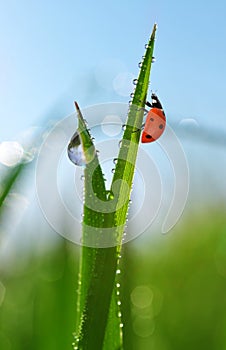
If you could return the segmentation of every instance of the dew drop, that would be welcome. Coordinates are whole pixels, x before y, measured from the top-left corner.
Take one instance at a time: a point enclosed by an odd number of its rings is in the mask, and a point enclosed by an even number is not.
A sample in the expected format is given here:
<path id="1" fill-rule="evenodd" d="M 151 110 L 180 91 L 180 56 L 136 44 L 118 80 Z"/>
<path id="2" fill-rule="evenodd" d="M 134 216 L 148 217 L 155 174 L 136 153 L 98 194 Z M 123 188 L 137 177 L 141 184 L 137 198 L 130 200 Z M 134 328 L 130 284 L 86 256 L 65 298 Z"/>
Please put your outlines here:
<path id="1" fill-rule="evenodd" d="M 142 59 L 146 58 L 144 57 L 146 56 L 142 56 Z"/>
<path id="2" fill-rule="evenodd" d="M 85 177 L 83 173 L 80 178 L 80 180 L 84 180 Z"/>
<path id="3" fill-rule="evenodd" d="M 121 272 L 120 268 L 119 270 L 118 268 L 116 271 L 116 274 L 120 274 Z"/>
<path id="4" fill-rule="evenodd" d="M 156 62 L 156 59 L 153 55 L 152 59 L 152 63 Z"/>
<path id="5" fill-rule="evenodd" d="M 120 140 L 118 144 L 119 149 L 120 148 L 122 144 L 122 140 Z"/>
<path id="6" fill-rule="evenodd" d="M 119 290 L 118 292 L 117 290 L 116 295 L 119 296 L 120 294 Z"/>
<path id="7" fill-rule="evenodd" d="M 149 44 L 146 44 L 145 46 L 145 50 L 146 49 L 150 48 Z"/>
<path id="8" fill-rule="evenodd" d="M 131 98 L 133 98 L 135 94 L 132 92 L 130 95 Z"/>
<path id="9" fill-rule="evenodd" d="M 139 62 L 138 67 L 141 68 L 142 68 L 143 62 Z"/>
<path id="10" fill-rule="evenodd" d="M 123 323 L 120 323 L 119 327 L 122 328 L 123 328 L 124 324 L 123 326 Z"/>
<path id="11" fill-rule="evenodd" d="M 107 200 L 113 200 L 114 199 L 114 195 L 112 191 L 108 191 L 107 194 Z"/>
<path id="12" fill-rule="evenodd" d="M 119 310 L 118 315 L 119 318 L 120 316 L 121 318 L 122 314 Z"/>
<path id="13" fill-rule="evenodd" d="M 137 85 L 138 81 L 138 79 L 134 79 L 133 82 L 134 85 Z"/>
<path id="14" fill-rule="evenodd" d="M 120 288 L 120 283 L 116 283 L 116 287 L 119 288 Z"/>
<path id="15" fill-rule="evenodd" d="M 78 166 L 82 166 L 86 164 L 86 163 L 83 150 L 82 149 L 79 133 L 76 131 L 69 142 L 67 152 L 68 150 L 68 156 L 72 163 Z"/>
<path id="16" fill-rule="evenodd" d="M 113 161 L 114 164 L 117 164 L 118 160 L 118 158 L 114 158 Z"/>
<path id="17" fill-rule="evenodd" d="M 114 174 L 115 173 L 115 169 L 114 168 L 110 171 Z"/>
<path id="18" fill-rule="evenodd" d="M 125 131 L 126 127 L 126 124 L 123 124 L 122 126 L 122 130 Z"/>
<path id="19" fill-rule="evenodd" d="M 117 305 L 120 306 L 121 305 L 121 301 L 117 301 Z"/>

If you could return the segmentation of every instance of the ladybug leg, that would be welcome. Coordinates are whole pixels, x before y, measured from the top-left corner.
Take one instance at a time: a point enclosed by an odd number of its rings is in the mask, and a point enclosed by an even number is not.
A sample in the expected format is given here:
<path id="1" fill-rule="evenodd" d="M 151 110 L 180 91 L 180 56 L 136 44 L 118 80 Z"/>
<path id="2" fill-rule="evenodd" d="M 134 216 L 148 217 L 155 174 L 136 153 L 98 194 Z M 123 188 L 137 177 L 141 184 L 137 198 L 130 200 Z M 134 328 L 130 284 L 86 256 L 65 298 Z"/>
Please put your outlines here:
<path id="1" fill-rule="evenodd" d="M 140 108 L 139 110 L 143 110 L 145 115 L 149 112 L 148 110 L 144 108 Z"/>
<path id="2" fill-rule="evenodd" d="M 148 101 L 147 100 L 145 104 L 149 107 L 152 108 L 153 107 L 152 103 L 151 103 Z"/>
<path id="3" fill-rule="evenodd" d="M 153 108 L 154 107 L 153 104 L 148 101 L 146 101 L 145 104 L 147 106 L 150 108 Z M 147 113 L 149 112 L 144 108 L 140 108 L 142 111 L 142 109 Z M 140 102 L 143 102 L 141 99 Z"/>
<path id="4" fill-rule="evenodd" d="M 143 130 L 145 125 L 145 123 L 143 123 L 140 129 L 137 128 L 136 130 L 132 131 L 132 133 L 138 132 L 139 130 Z"/>

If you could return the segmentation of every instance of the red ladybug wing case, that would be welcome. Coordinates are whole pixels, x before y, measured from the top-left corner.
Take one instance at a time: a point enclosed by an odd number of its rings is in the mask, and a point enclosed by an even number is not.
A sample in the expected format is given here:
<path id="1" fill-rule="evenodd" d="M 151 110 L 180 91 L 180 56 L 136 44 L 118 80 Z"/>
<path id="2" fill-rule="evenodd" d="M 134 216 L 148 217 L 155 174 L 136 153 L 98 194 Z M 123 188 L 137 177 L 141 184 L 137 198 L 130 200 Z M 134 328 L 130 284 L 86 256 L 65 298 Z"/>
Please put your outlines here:
<path id="1" fill-rule="evenodd" d="M 165 129 L 166 121 L 166 119 L 164 113 L 161 109 L 156 108 L 152 108 L 148 113 L 147 115 L 145 124 L 141 139 L 141 142 L 144 143 L 152 142 L 158 139 L 163 133 Z"/>

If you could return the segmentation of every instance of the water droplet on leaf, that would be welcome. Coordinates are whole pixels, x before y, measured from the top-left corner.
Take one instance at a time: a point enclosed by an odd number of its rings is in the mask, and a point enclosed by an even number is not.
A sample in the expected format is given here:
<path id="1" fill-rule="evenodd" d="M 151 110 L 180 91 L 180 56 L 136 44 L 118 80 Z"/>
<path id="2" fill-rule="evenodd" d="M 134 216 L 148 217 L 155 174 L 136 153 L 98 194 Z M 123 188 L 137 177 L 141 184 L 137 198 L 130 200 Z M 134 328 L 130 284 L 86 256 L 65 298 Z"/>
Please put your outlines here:
<path id="1" fill-rule="evenodd" d="M 112 191 L 107 191 L 107 200 L 113 200 L 114 199 L 114 195 Z"/>
<path id="2" fill-rule="evenodd" d="M 73 163 L 78 166 L 82 166 L 86 164 L 84 153 L 82 148 L 81 143 L 80 137 L 78 132 L 76 131 L 72 137 L 69 143 L 67 151 L 68 151 L 68 156 L 72 163 Z"/>

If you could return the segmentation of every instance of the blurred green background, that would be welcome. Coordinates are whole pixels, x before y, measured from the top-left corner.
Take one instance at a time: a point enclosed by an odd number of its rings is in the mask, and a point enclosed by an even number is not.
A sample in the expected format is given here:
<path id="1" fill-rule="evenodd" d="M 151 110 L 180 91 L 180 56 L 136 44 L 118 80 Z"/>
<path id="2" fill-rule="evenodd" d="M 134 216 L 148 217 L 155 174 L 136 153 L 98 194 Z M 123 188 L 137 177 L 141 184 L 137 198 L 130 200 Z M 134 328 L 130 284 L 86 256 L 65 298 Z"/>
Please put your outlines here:
<path id="1" fill-rule="evenodd" d="M 120 264 L 122 273 L 119 279 L 121 286 L 120 291 L 123 313 L 125 349 L 156 349 L 160 350 L 177 349 L 225 349 L 226 343 L 225 329 L 226 325 L 226 253 L 226 221 L 224 212 L 217 205 L 204 210 L 192 212 L 167 235 L 155 234 L 148 238 L 148 232 L 136 240 L 124 245 Z M 75 328 L 78 268 L 80 248 L 65 240 L 46 228 L 41 227 L 40 222 L 24 223 L 16 232 L 16 241 L 27 237 L 26 248 L 2 237 L 0 292 L 0 348 L 5 350 L 46 349 L 71 349 L 72 335 Z M 30 231 L 37 237 L 32 240 Z"/>

